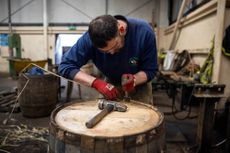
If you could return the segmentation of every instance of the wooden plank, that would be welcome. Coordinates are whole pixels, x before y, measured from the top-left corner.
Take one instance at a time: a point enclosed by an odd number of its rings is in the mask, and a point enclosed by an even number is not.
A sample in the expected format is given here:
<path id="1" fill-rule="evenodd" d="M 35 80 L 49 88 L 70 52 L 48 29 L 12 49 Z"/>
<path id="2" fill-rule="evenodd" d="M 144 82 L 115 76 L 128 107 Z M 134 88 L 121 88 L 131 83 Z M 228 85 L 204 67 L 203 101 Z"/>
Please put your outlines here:
<path id="1" fill-rule="evenodd" d="M 54 150 L 55 148 L 54 152 L 57 153 L 64 153 L 65 151 L 65 143 L 62 141 L 58 139 L 55 139 L 55 146 Z"/>
<path id="2" fill-rule="evenodd" d="M 5 103 L 0 105 L 0 107 L 6 107 L 10 105 L 11 104 L 15 103 L 16 102 L 16 98 L 15 98 L 7 102 L 5 102 Z"/>
<path id="3" fill-rule="evenodd" d="M 137 146 L 136 149 L 136 153 L 148 153 L 148 145 L 146 144 L 142 144 L 144 145 Z"/>
<path id="4" fill-rule="evenodd" d="M 7 107 L 0 107 L 0 112 L 11 112 L 14 107 L 13 113 L 17 113 L 20 112 L 20 108 L 19 103 L 14 104 L 17 106 L 11 105 Z"/>
<path id="5" fill-rule="evenodd" d="M 216 25 L 215 39 L 214 54 L 215 60 L 213 68 L 213 71 L 212 82 L 220 83 L 221 67 L 221 57 L 222 51 L 221 53 L 222 46 L 222 42 L 224 31 L 224 24 L 225 16 L 226 4 L 226 0 L 219 0 L 217 4 L 217 10 L 216 23 L 219 23 L 217 24 Z"/>
<path id="6" fill-rule="evenodd" d="M 10 96 L 1 100 L 0 101 L 0 105 L 5 104 L 5 103 L 17 98 L 17 96 L 13 95 Z"/>
<path id="7" fill-rule="evenodd" d="M 106 147 L 105 149 L 106 144 L 106 140 L 96 140 L 95 147 L 95 148 L 94 152 L 97 153 L 106 153 Z"/>
<path id="8" fill-rule="evenodd" d="M 8 99 L 16 95 L 17 94 L 11 94 L 1 97 L 0 98 L 0 102 L 4 100 Z"/>
<path id="9" fill-rule="evenodd" d="M 124 139 L 122 138 L 118 138 L 114 139 L 116 138 L 109 139 L 108 137 L 106 144 L 106 151 L 104 152 L 113 153 L 124 153 L 124 147 L 123 149 Z"/>
<path id="10" fill-rule="evenodd" d="M 175 39 L 177 32 L 181 19 L 183 15 L 184 9 L 187 3 L 188 5 L 188 3 L 192 1 L 190 0 L 183 0 L 182 4 L 181 5 L 177 19 L 177 21 L 173 32 L 170 45 L 169 50 L 173 50 L 175 48 L 175 44 L 174 44 L 176 39 Z"/>
<path id="11" fill-rule="evenodd" d="M 0 95 L 3 95 L 9 92 L 9 90 L 1 90 L 0 93 Z"/>
<path id="12" fill-rule="evenodd" d="M 84 153 L 93 152 L 95 147 L 95 141 L 93 137 L 87 136 L 81 136 L 81 144 L 80 145 L 81 153 Z"/>
<path id="13" fill-rule="evenodd" d="M 200 100 L 200 108 L 198 118 L 197 136 L 197 144 L 199 144 L 199 148 L 198 153 L 205 153 L 210 151 L 212 139 L 213 117 L 214 119 L 214 106 L 217 99 L 211 98 L 213 99 L 205 98 Z"/>

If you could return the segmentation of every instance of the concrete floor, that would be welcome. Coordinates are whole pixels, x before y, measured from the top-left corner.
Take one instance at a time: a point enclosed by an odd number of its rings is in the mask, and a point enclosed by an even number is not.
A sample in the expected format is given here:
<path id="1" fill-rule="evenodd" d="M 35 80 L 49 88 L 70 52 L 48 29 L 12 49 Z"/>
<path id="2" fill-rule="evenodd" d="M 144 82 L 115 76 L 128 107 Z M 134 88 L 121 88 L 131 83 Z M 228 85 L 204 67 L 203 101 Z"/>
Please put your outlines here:
<path id="1" fill-rule="evenodd" d="M 160 111 L 164 113 L 165 120 L 166 126 L 166 153 L 176 153 L 193 152 L 191 149 L 189 152 L 188 148 L 192 147 L 195 143 L 196 133 L 196 126 L 197 118 L 183 120 L 179 120 L 175 119 L 171 113 L 171 99 L 168 98 L 165 91 L 159 90 L 154 92 L 154 103 L 156 107 L 158 107 Z M 8 124 L 21 124 L 26 125 L 32 127 L 39 127 L 48 128 L 49 124 L 49 117 L 35 118 L 27 118 L 22 115 L 22 113 L 13 113 L 11 120 L 9 120 Z M 13 80 L 6 75 L 0 74 L 0 91 L 2 90 L 11 89 L 17 86 L 17 80 Z M 81 87 L 83 100 L 95 99 L 98 95 L 96 91 L 92 89 L 85 87 Z M 71 97 L 71 101 L 80 101 L 77 87 L 75 84 Z M 9 113 L 0 113 L 0 126 L 3 127 L 3 120 L 9 116 Z M 65 102 L 66 89 L 63 89 L 61 96 L 61 103 Z M 197 109 L 195 106 L 192 110 L 191 116 L 197 116 Z M 177 113 L 176 115 L 181 118 L 187 114 L 187 112 Z M 62 85 L 66 85 L 65 81 L 62 81 Z"/>

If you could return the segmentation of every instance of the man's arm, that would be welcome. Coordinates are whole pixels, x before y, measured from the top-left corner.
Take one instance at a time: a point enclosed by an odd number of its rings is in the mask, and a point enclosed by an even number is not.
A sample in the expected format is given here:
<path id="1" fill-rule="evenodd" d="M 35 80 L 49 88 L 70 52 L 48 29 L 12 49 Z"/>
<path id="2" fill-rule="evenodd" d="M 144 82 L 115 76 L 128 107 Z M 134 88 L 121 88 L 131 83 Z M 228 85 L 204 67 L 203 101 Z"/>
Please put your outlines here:
<path id="1" fill-rule="evenodd" d="M 148 31 L 147 29 L 143 35 L 144 35 L 142 42 L 142 49 L 143 49 L 141 53 L 140 64 L 140 72 L 137 73 L 140 78 L 142 78 L 141 80 L 145 78 L 144 76 L 148 77 L 147 78 L 147 82 L 152 80 L 154 77 L 158 69 L 157 58 L 157 50 L 156 45 L 155 36 L 154 32 L 150 29 Z"/>
<path id="2" fill-rule="evenodd" d="M 134 75 L 135 79 L 135 86 L 142 84 L 146 82 L 147 82 L 147 76 L 145 72 L 144 71 L 140 71 Z"/>
<path id="3" fill-rule="evenodd" d="M 123 74 L 122 77 L 123 82 L 122 83 L 123 90 L 128 92 L 135 89 L 135 86 L 137 86 L 145 83 L 152 80 L 157 70 L 157 53 L 156 46 L 155 37 L 154 33 L 147 23 L 145 27 L 144 25 L 145 32 L 143 33 L 142 31 L 141 35 L 140 35 L 142 39 L 140 43 L 141 48 L 142 48 L 141 52 L 140 61 L 140 66 L 139 64 L 140 71 L 135 74 Z"/>
<path id="4" fill-rule="evenodd" d="M 100 79 L 98 79 L 80 70 L 74 77 L 73 80 L 83 85 L 95 88 L 97 91 L 104 95 L 106 99 L 112 100 L 116 99 L 119 95 L 119 91 L 111 84 L 104 81 Z"/>
<path id="5" fill-rule="evenodd" d="M 81 84 L 86 86 L 91 87 L 93 82 L 96 78 L 80 70 L 74 77 L 73 80 Z"/>

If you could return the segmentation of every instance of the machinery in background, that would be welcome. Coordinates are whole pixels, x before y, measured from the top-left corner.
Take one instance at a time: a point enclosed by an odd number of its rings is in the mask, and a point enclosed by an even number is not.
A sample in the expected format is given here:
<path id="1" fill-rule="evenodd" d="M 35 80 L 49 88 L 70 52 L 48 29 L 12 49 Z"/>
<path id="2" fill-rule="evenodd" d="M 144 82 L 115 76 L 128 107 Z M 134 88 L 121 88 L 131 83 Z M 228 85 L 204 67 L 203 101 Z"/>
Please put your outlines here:
<path id="1" fill-rule="evenodd" d="M 9 68 L 10 76 L 15 79 L 17 78 L 19 73 L 28 65 L 31 63 L 33 63 L 40 66 L 44 68 L 47 62 L 47 60 L 43 60 L 33 61 L 31 59 L 27 58 L 22 58 L 21 47 L 21 38 L 19 34 L 13 33 L 11 35 L 10 33 L 8 37 L 9 53 L 9 59 L 8 57 L 9 63 Z"/>

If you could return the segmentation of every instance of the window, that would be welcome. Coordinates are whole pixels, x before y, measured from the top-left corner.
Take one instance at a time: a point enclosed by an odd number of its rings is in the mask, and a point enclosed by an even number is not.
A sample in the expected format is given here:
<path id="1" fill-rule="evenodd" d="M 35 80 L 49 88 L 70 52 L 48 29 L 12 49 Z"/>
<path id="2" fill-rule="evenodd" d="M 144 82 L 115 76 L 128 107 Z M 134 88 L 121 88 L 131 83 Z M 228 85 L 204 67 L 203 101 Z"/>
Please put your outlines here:
<path id="1" fill-rule="evenodd" d="M 177 19 L 178 14 L 183 0 L 169 0 L 169 6 L 167 7 L 169 7 L 168 11 L 169 9 L 168 16 L 169 24 L 173 24 Z M 183 16 L 187 16 L 186 15 L 200 7 L 206 3 L 210 1 L 211 0 L 191 0 L 191 2 L 186 5 L 184 11 Z"/>

